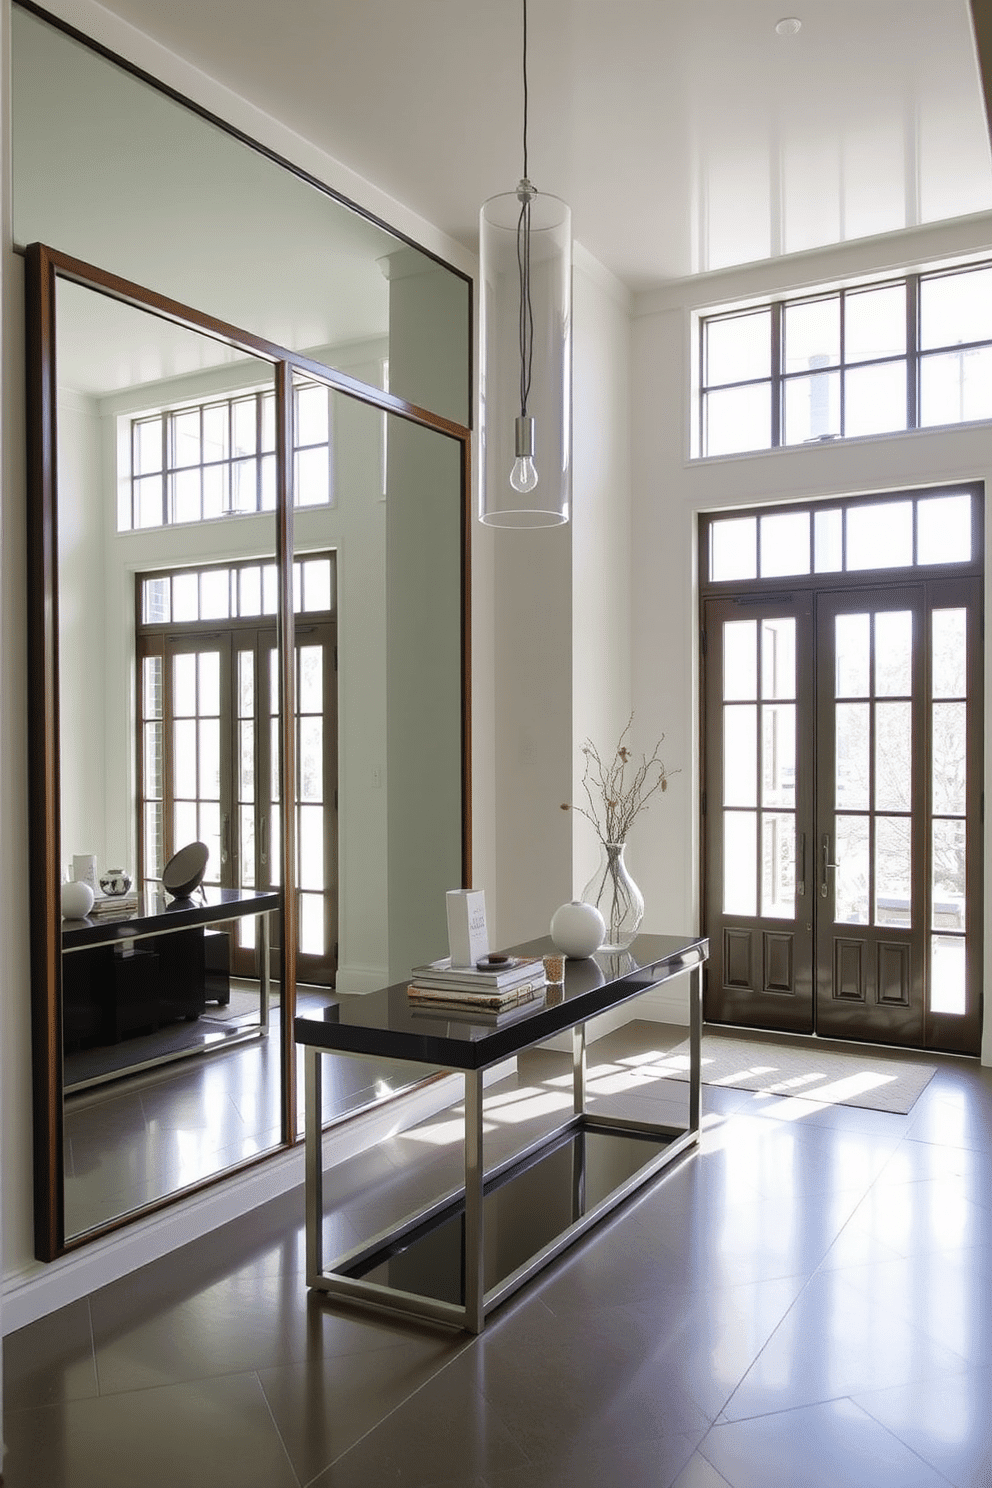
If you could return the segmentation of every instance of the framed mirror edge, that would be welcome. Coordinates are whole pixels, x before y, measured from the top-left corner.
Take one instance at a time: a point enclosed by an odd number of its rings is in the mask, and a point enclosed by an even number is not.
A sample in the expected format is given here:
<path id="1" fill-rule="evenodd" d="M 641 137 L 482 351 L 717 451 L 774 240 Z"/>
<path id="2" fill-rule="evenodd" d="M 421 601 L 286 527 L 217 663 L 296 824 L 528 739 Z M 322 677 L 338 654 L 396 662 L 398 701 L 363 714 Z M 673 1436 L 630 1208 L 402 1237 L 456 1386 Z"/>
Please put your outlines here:
<path id="1" fill-rule="evenodd" d="M 424 409 L 43 244 L 34 243 L 21 250 L 25 259 L 28 736 L 29 758 L 28 801 L 34 1151 L 34 1227 L 36 1259 L 49 1262 L 258 1165 L 299 1142 L 292 1015 L 295 1007 L 296 899 L 294 879 L 294 812 L 280 812 L 281 858 L 287 869 L 282 893 L 279 968 L 288 1016 L 281 1019 L 281 1140 L 267 1150 L 69 1237 L 65 1232 L 62 1047 L 61 890 L 57 480 L 58 476 L 57 320 L 56 287 L 60 278 L 216 340 L 273 365 L 276 406 L 276 563 L 278 575 L 277 649 L 279 654 L 281 799 L 294 799 L 295 784 L 292 444 L 292 381 L 295 373 L 311 374 L 337 392 L 452 439 L 460 444 L 461 885 L 472 884 L 471 739 L 471 429 Z"/>

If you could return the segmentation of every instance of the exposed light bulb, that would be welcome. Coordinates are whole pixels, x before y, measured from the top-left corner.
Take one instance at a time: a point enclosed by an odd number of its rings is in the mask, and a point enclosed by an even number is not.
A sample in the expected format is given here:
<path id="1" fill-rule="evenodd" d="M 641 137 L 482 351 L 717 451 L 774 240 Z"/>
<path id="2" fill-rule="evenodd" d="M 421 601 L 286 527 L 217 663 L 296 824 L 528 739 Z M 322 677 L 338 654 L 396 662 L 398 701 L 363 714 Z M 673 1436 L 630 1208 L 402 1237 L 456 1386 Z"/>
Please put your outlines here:
<path id="1" fill-rule="evenodd" d="M 532 416 L 522 415 L 515 419 L 515 460 L 509 477 L 511 487 L 519 493 L 526 493 L 531 491 L 537 486 L 539 477 L 534 461 L 534 420 Z"/>
<path id="2" fill-rule="evenodd" d="M 515 460 L 509 478 L 511 487 L 519 493 L 526 493 L 532 491 L 538 484 L 538 473 L 532 458 L 528 456 L 521 456 Z"/>

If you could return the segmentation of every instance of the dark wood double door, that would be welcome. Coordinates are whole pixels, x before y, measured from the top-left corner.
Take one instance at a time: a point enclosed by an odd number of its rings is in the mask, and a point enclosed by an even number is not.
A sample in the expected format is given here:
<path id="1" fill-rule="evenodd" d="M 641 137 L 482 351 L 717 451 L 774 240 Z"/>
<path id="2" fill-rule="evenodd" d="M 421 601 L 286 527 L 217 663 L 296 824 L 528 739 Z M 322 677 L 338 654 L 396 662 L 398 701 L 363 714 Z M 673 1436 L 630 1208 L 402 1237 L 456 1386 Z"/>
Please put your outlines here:
<path id="1" fill-rule="evenodd" d="M 704 915 L 712 951 L 706 977 L 705 1016 L 713 1022 L 977 1054 L 981 1035 L 981 791 L 982 745 L 980 584 L 977 579 L 957 578 L 778 595 L 745 593 L 704 603 Z"/>

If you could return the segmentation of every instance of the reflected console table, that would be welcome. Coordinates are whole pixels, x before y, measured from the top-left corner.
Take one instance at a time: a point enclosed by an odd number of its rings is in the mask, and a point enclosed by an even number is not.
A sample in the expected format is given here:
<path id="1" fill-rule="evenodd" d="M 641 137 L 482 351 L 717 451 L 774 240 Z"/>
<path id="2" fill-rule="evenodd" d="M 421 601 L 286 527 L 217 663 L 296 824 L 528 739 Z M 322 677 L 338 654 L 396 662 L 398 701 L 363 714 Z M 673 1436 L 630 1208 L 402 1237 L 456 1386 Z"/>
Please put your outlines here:
<path id="1" fill-rule="evenodd" d="M 204 1009 L 210 975 L 204 940 L 204 928 L 247 917 L 259 917 L 259 1024 L 244 1032 L 244 1039 L 267 1032 L 270 994 L 270 949 L 269 916 L 281 906 L 281 891 L 210 887 L 197 890 L 193 898 L 170 898 L 162 888 L 148 889 L 139 895 L 139 908 L 117 916 L 107 910 L 91 918 L 62 921 L 63 981 L 63 1026 L 67 1052 L 73 1048 L 74 1033 L 91 1043 L 117 1043 L 176 1020 L 195 1019 Z M 121 1065 L 72 1086 L 76 1089 L 135 1071 L 135 1065 Z M 199 1050 L 181 1050 L 138 1060 L 141 1069 L 167 1063 Z M 243 1035 L 232 1035 L 225 1043 L 231 1044 Z M 230 991 L 225 987 L 220 995 L 225 1002 Z"/>
<path id="2" fill-rule="evenodd" d="M 406 982 L 366 995 L 347 998 L 295 1020 L 295 1039 L 305 1047 L 307 1285 L 340 1297 L 481 1332 L 488 1313 L 624 1199 L 698 1142 L 700 1123 L 700 1049 L 702 1018 L 702 966 L 709 952 L 706 938 L 642 935 L 621 955 L 566 962 L 564 982 L 532 1009 L 489 1023 L 411 1006 Z M 323 1253 L 322 1056 L 326 1053 L 412 1061 L 464 1074 L 464 1186 L 394 1225 L 325 1268 Z M 690 1021 L 690 1060 L 687 1125 L 678 1127 L 602 1116 L 586 1111 L 586 1022 L 681 974 L 687 974 Z M 487 1170 L 483 1153 L 483 1079 L 487 1070 L 568 1029 L 572 1031 L 572 1116 L 513 1157 Z M 517 954 L 540 956 L 555 948 L 544 938 L 511 948 Z"/>

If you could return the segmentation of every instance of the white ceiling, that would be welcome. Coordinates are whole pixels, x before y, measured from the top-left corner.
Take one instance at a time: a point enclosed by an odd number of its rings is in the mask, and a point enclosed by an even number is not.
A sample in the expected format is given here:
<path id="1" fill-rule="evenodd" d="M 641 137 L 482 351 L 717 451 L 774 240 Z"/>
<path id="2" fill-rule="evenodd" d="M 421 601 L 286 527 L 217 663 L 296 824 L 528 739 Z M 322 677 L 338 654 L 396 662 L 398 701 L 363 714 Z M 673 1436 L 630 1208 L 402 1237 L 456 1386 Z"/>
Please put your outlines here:
<path id="1" fill-rule="evenodd" d="M 992 209 L 989 145 L 967 0 L 530 0 L 530 175 L 539 189 L 561 195 L 572 205 L 574 236 L 635 290 L 672 278 Z M 512 188 L 521 172 L 520 5 L 514 0 L 173 0 L 103 0 L 107 7 L 287 124 L 470 247 L 477 243 L 477 213 L 482 198 Z M 791 14 L 803 23 L 795 36 L 777 35 L 774 23 Z"/>

